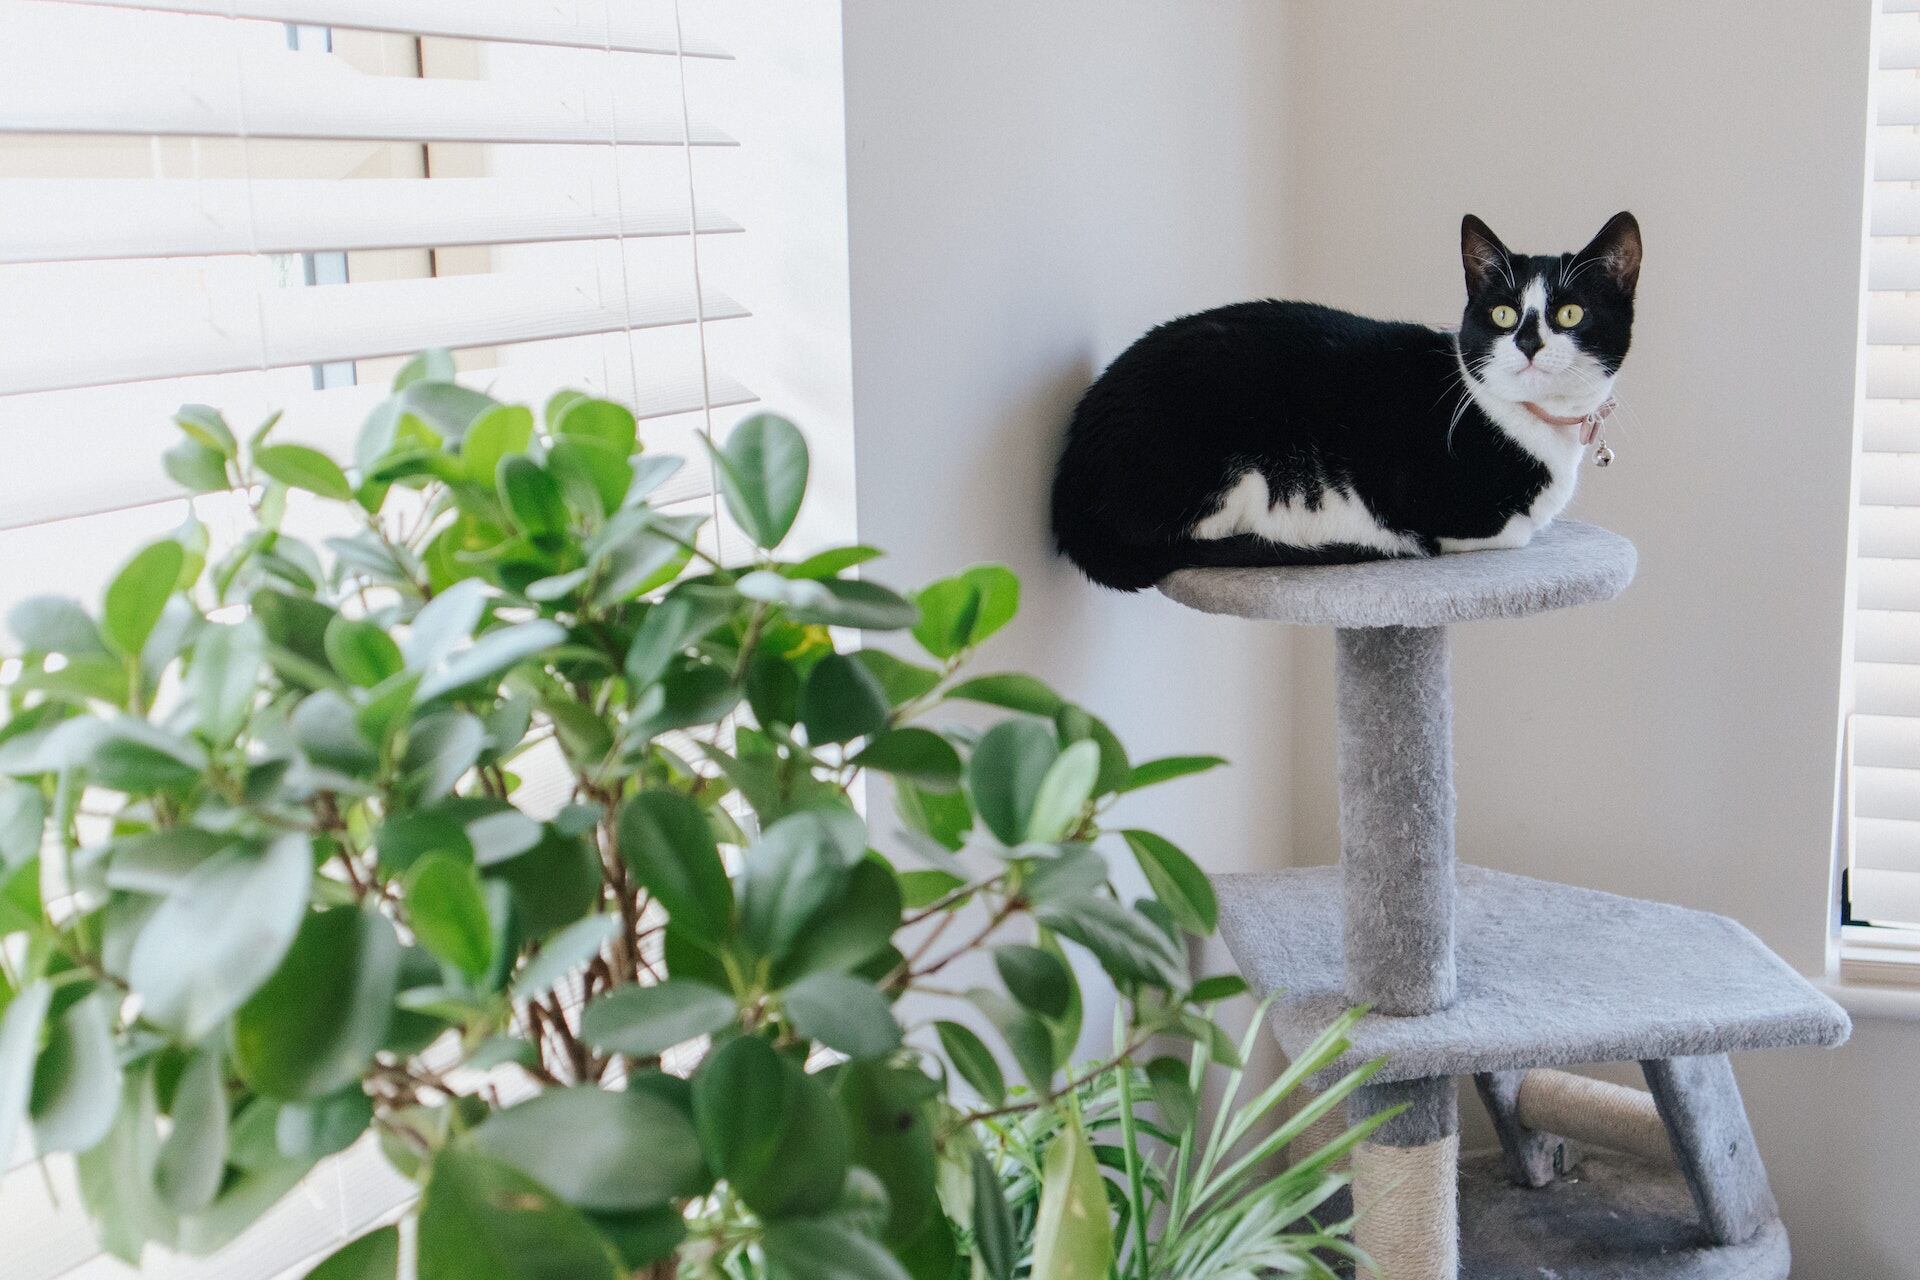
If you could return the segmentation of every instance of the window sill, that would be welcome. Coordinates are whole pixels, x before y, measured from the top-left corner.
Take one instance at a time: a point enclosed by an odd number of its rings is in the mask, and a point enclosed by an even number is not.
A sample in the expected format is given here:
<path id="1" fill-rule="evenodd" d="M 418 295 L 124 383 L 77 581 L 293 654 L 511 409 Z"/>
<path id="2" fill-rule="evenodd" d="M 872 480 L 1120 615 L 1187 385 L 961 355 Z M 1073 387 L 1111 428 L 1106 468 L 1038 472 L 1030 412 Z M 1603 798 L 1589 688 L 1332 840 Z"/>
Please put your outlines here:
<path id="1" fill-rule="evenodd" d="M 1854 1015 L 1920 1021 L 1920 931 L 1846 925 L 1842 930 L 1839 975 L 1823 985 L 1828 994 Z"/>

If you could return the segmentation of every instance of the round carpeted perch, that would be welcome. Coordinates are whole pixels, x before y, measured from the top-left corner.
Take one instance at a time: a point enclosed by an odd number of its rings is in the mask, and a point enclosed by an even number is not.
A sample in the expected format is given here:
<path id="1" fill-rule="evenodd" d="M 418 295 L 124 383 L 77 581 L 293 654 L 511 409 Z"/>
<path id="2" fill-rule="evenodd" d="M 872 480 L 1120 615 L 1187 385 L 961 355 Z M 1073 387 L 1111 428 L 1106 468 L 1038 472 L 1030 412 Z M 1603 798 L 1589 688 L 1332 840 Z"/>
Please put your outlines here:
<path id="1" fill-rule="evenodd" d="M 1447 624 L 1525 615 L 1613 598 L 1632 581 L 1636 554 L 1628 541 L 1591 525 L 1560 521 L 1524 548 L 1341 566 L 1180 570 L 1159 584 L 1166 596 L 1204 612 L 1336 629 L 1340 866 L 1223 878 L 1221 931 L 1251 986 L 1277 996 L 1271 1022 L 1283 1050 L 1295 1055 L 1351 1003 L 1371 1007 L 1352 1035 L 1355 1047 L 1315 1081 L 1323 1085 L 1358 1063 L 1383 1056 L 1386 1065 L 1348 1103 L 1353 1119 L 1406 1104 L 1353 1155 L 1356 1238 L 1389 1280 L 1504 1280 L 1552 1274 L 1564 1280 L 1785 1280 L 1788 1250 L 1726 1055 L 1734 1049 L 1841 1042 L 1849 1031 L 1846 1015 L 1738 925 L 1718 916 L 1456 865 Z M 1501 1138 L 1500 1179 L 1482 1162 L 1460 1166 L 1455 1076 L 1470 1074 Z M 1639 1060 L 1650 1087 L 1647 1094 L 1532 1067 Z M 1567 1138 L 1624 1151 L 1637 1159 L 1599 1158 L 1574 1193 Z M 1693 1214 L 1677 1223 L 1675 1205 L 1692 1202 Z"/>

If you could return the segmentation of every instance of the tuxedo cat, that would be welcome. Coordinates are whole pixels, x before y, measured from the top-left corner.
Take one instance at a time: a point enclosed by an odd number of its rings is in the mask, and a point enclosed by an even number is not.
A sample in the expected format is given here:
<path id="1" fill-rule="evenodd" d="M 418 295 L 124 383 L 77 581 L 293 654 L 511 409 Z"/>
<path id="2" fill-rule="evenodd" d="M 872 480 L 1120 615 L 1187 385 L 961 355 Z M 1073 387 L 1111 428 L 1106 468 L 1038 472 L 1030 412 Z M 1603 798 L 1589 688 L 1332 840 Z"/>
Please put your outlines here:
<path id="1" fill-rule="evenodd" d="M 1115 360 L 1078 402 L 1054 483 L 1051 518 L 1058 548 L 1097 584 L 1135 591 L 1182 567 L 1324 563 L 1523 546 L 1564 508 L 1573 494 L 1582 449 L 1629 347 L 1642 240 L 1635 218 L 1622 211 L 1579 253 L 1529 257 L 1511 253 L 1480 219 L 1467 215 L 1461 234 L 1468 298 L 1458 334 L 1417 324 L 1375 320 L 1308 303 L 1268 300 L 1231 305 L 1171 321 L 1148 332 Z"/>

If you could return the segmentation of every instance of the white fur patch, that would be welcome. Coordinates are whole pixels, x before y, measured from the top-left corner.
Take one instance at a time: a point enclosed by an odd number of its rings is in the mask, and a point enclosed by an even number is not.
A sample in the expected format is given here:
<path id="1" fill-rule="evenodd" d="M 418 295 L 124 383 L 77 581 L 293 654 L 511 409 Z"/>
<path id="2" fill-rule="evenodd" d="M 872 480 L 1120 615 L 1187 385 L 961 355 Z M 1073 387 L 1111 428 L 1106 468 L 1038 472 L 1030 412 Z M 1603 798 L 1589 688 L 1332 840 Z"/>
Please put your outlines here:
<path id="1" fill-rule="evenodd" d="M 1283 545 L 1308 548 L 1335 545 L 1361 546 L 1398 555 L 1421 555 L 1421 549 L 1415 541 L 1381 525 L 1362 501 L 1343 489 L 1328 487 L 1321 491 L 1317 506 L 1309 508 L 1304 500 L 1273 503 L 1264 475 L 1252 469 L 1245 471 L 1223 497 L 1217 510 L 1194 525 L 1190 536 L 1202 539 L 1218 539 L 1249 533 Z"/>

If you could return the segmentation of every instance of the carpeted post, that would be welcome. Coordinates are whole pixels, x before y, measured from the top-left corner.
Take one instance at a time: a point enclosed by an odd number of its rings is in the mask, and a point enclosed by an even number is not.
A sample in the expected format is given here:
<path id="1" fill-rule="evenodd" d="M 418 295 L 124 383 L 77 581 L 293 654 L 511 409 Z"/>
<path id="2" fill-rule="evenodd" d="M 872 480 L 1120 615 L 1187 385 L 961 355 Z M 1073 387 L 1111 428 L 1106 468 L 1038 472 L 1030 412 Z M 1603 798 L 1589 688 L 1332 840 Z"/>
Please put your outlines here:
<path id="1" fill-rule="evenodd" d="M 1336 632 L 1339 791 L 1346 987 L 1349 999 L 1394 1016 L 1428 1014 L 1448 1007 L 1455 996 L 1454 915 L 1456 893 L 1448 638 L 1444 627 L 1342 628 Z"/>
<path id="2" fill-rule="evenodd" d="M 1416 1016 L 1442 1011 L 1455 997 L 1454 916 L 1456 893 L 1448 642 L 1446 628 L 1389 626 L 1336 630 L 1336 664 L 1345 989 L 1349 1000 L 1389 1015 Z M 1457 1165 L 1457 1089 L 1451 1077 L 1365 1087 L 1348 1099 L 1351 1120 L 1403 1103 L 1409 1108 L 1356 1149 L 1353 1162 L 1357 1241 L 1394 1280 L 1453 1280 L 1458 1270 Z"/>

